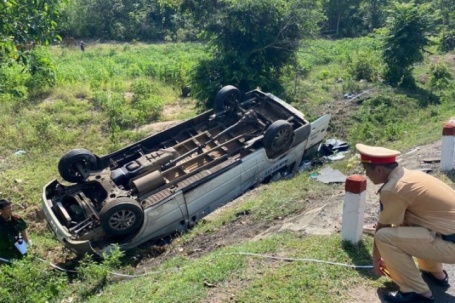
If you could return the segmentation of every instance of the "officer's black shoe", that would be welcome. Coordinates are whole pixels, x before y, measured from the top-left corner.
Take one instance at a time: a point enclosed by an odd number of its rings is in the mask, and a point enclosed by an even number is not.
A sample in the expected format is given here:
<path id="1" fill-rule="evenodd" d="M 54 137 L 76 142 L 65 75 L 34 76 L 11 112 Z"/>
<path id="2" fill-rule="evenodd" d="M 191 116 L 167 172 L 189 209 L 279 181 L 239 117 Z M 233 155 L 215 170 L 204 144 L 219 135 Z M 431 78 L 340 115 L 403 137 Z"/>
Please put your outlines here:
<path id="1" fill-rule="evenodd" d="M 446 288 L 450 286 L 449 282 L 449 278 L 447 273 L 444 269 L 443 271 L 445 275 L 445 278 L 443 279 L 439 279 L 434 276 L 431 272 L 421 270 L 423 276 L 427 278 L 437 285 L 441 286 Z"/>
<path id="2" fill-rule="evenodd" d="M 433 303 L 435 302 L 433 297 L 429 298 L 426 297 L 422 295 L 412 292 L 404 293 L 400 291 L 399 291 L 395 294 L 389 293 L 385 295 L 384 294 L 384 298 L 387 302 L 392 303 Z"/>

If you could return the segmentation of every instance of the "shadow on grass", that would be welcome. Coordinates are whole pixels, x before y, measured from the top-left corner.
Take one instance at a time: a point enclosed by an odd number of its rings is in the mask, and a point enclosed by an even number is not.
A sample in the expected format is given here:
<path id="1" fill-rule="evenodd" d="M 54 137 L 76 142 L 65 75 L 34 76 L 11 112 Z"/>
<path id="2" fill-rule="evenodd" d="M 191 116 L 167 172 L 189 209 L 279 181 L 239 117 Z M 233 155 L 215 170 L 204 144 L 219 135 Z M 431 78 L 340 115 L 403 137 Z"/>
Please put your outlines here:
<path id="1" fill-rule="evenodd" d="M 343 241 L 342 246 L 343 250 L 347 252 L 351 259 L 353 264 L 360 265 L 368 265 L 372 266 L 373 262 L 369 250 L 366 246 L 363 240 L 356 244 L 354 244 L 348 241 Z M 376 280 L 380 278 L 379 276 L 375 275 L 372 269 L 368 268 L 359 268 L 355 270 L 357 270 L 361 275 L 366 277 L 369 279 Z"/>
<path id="2" fill-rule="evenodd" d="M 416 86 L 415 88 L 411 89 L 407 89 L 401 88 L 397 89 L 398 92 L 403 94 L 407 96 L 409 98 L 415 99 L 417 102 L 419 106 L 424 108 L 430 105 L 435 104 L 439 104 L 440 102 L 440 98 L 432 92 L 420 87 Z"/>
<path id="3" fill-rule="evenodd" d="M 373 263 L 372 257 L 370 254 L 368 247 L 366 247 L 364 242 L 361 241 L 357 244 L 353 244 L 348 241 L 342 241 L 343 248 L 351 258 L 353 264 L 366 265 L 372 265 Z M 378 298 L 384 303 L 388 302 L 383 299 L 384 294 L 389 292 L 398 290 L 397 286 L 391 281 L 386 281 L 383 285 L 377 289 Z M 360 273 L 359 274 L 370 280 L 377 280 L 381 278 L 381 277 L 375 274 L 372 269 L 362 269 L 360 268 L 356 270 Z"/>

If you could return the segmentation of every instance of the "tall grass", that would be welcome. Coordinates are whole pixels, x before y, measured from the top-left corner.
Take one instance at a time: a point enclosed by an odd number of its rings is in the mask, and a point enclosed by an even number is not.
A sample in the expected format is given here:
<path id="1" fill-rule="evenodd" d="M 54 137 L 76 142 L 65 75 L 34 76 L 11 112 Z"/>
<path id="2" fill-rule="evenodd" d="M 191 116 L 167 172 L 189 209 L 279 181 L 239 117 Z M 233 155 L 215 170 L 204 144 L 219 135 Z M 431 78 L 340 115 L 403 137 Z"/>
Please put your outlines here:
<path id="1" fill-rule="evenodd" d="M 92 87 L 104 88 L 117 81 L 122 82 L 128 79 L 132 80 L 142 77 L 147 77 L 152 80 L 162 82 L 171 86 L 181 87 L 187 85 L 187 78 L 189 70 L 202 58 L 206 57 L 201 44 L 159 44 L 155 45 L 133 44 L 103 45 L 104 44 L 87 45 L 85 53 L 75 48 L 70 49 L 58 47 L 53 47 L 52 52 L 55 57 L 55 64 L 60 67 L 57 72 L 57 82 L 62 85 L 80 82 L 90 83 Z"/>

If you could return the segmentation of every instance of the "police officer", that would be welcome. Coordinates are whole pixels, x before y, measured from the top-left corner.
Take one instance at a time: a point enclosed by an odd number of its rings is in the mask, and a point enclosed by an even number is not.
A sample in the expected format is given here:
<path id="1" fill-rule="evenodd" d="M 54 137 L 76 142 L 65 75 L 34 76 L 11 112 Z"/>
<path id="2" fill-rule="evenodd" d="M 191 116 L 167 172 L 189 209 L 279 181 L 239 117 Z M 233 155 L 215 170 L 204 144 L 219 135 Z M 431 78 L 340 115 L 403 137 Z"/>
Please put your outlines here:
<path id="1" fill-rule="evenodd" d="M 387 293 L 384 298 L 389 302 L 434 302 L 431 290 L 421 276 L 426 276 L 441 287 L 449 287 L 447 272 L 443 268 L 442 263 L 455 264 L 455 192 L 451 187 L 434 177 L 423 172 L 404 168 L 397 163 L 396 158 L 401 152 L 385 148 L 357 144 L 356 148 L 360 154 L 360 159 L 367 176 L 374 184 L 383 184 L 379 191 L 380 203 L 380 210 L 374 238 L 373 263 L 375 272 L 382 275 L 387 274 L 399 287 L 397 294 Z"/>
<path id="2" fill-rule="evenodd" d="M 19 243 L 24 240 L 29 246 L 30 244 L 30 240 L 26 229 L 27 226 L 24 220 L 18 216 L 12 214 L 12 203 L 9 201 L 4 199 L 0 199 L 0 257 L 7 260 L 21 258 L 23 255 L 15 245 L 15 243 Z"/>

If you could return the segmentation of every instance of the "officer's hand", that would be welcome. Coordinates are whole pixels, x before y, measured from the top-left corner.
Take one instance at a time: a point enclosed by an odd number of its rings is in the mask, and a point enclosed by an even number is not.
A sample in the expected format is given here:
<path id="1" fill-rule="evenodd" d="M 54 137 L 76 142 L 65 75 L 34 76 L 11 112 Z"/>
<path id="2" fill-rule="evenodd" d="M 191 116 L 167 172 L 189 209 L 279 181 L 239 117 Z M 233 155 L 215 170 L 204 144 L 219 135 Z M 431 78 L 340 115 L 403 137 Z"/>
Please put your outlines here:
<path id="1" fill-rule="evenodd" d="M 382 258 L 376 260 L 374 260 L 373 263 L 374 272 L 379 275 L 382 276 L 386 275 L 385 274 L 384 270 L 386 267 L 384 262 Z"/>

